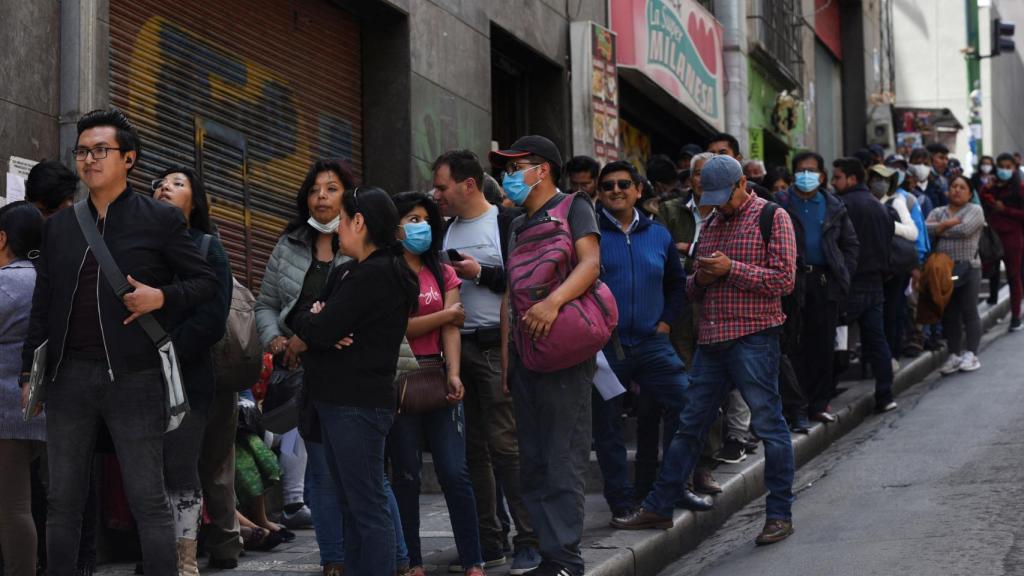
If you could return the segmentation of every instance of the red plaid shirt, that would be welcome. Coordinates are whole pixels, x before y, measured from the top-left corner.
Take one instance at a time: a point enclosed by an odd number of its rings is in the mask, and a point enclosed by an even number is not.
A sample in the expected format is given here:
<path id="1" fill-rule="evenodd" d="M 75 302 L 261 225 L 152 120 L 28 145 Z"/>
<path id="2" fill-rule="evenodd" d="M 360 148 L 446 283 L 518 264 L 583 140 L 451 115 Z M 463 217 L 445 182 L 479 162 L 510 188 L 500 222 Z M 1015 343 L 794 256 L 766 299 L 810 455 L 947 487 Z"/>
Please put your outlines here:
<path id="1" fill-rule="evenodd" d="M 708 344 L 735 339 L 783 324 L 785 320 L 780 298 L 794 289 L 797 251 L 792 223 L 785 210 L 779 209 L 775 212 L 771 238 L 767 250 L 759 229 L 759 215 L 767 202 L 752 194 L 747 202 L 730 218 L 723 218 L 720 212 L 708 219 L 702 227 L 696 257 L 707 257 L 718 250 L 732 260 L 730 273 L 709 286 L 701 287 L 696 282 L 696 274 L 688 277 L 687 288 L 689 296 L 702 304 L 698 335 L 698 344 Z"/>

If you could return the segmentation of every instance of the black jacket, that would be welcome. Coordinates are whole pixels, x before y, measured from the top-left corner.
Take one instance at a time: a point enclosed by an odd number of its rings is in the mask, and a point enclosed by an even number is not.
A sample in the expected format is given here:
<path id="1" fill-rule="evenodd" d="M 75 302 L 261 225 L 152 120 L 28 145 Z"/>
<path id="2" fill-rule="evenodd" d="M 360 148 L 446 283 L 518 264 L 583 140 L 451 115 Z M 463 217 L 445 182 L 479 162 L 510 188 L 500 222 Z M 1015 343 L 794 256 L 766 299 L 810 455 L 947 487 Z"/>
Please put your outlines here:
<path id="1" fill-rule="evenodd" d="M 208 252 L 204 257 L 218 278 L 218 289 L 212 298 L 207 299 L 186 313 L 186 318 L 170 332 L 181 367 L 183 380 L 190 408 L 194 410 L 205 411 L 212 402 L 215 386 L 211 349 L 225 334 L 233 287 L 233 282 L 228 257 L 215 234 L 211 239 Z M 189 234 L 197 247 L 201 246 L 204 233 L 196 229 L 189 229 Z"/>
<path id="2" fill-rule="evenodd" d="M 511 233 L 511 223 L 525 211 L 521 208 L 506 208 L 498 205 L 498 222 L 501 245 L 502 260 L 506 263 L 508 256 L 507 252 Z M 482 265 L 480 285 L 488 287 L 491 291 L 501 294 L 505 292 L 507 282 L 505 268 Z M 445 222 L 445 236 L 447 231 L 456 218 L 451 218 Z"/>
<path id="3" fill-rule="evenodd" d="M 301 356 L 310 400 L 345 406 L 392 409 L 396 407 L 395 377 L 396 366 L 414 298 L 393 262 L 394 256 L 381 248 L 361 262 L 349 261 L 335 269 L 324 291 L 329 294 L 319 315 L 304 310 L 296 312 L 293 321 L 295 332 L 308 346 L 308 351 Z M 349 334 L 354 342 L 340 351 L 334 345 Z"/>
<path id="4" fill-rule="evenodd" d="M 97 290 L 100 321 L 110 369 L 113 376 L 159 367 L 159 361 L 155 346 L 136 321 L 126 326 L 122 323 L 130 314 L 100 270 L 96 287 L 78 287 L 79 273 L 85 259 L 88 244 L 79 226 L 73 209 L 64 209 L 45 222 L 40 258 L 36 262 L 37 275 L 28 334 L 22 353 L 23 373 L 31 370 L 33 351 L 48 339 L 47 374 L 54 378 L 63 357 L 71 310 L 77 288 Z M 108 206 L 103 237 L 114 259 L 123 273 L 143 283 L 164 290 L 164 308 L 153 315 L 170 334 L 188 310 L 216 296 L 218 280 L 190 237 L 180 209 L 133 192 L 130 186 Z M 97 213 L 90 199 L 89 206 L 94 218 Z"/>
<path id="5" fill-rule="evenodd" d="M 846 205 L 831 193 L 823 192 L 826 204 L 824 223 L 822 227 L 822 247 L 829 270 L 828 299 L 835 301 L 844 301 L 849 292 L 852 279 L 856 271 L 860 244 Z M 776 194 L 776 201 L 788 211 L 795 227 L 802 226 L 791 198 L 796 192 L 791 188 Z"/>
<path id="6" fill-rule="evenodd" d="M 884 279 L 888 273 L 891 244 L 894 233 L 893 221 L 884 205 L 870 193 L 865 185 L 858 184 L 839 196 L 847 210 L 860 245 L 856 269 L 851 280 L 851 289 L 855 291 L 870 291 L 881 290 Z"/>

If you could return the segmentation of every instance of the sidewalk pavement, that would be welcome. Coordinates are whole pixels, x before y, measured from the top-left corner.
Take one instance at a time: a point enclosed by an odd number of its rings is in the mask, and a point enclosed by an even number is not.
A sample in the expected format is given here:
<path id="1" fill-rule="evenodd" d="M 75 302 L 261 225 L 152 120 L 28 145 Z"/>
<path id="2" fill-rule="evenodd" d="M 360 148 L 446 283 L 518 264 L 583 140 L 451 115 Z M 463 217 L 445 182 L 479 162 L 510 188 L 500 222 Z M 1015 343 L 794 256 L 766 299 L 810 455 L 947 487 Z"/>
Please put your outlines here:
<path id="1" fill-rule="evenodd" d="M 731 515 L 765 494 L 763 479 L 763 451 L 759 450 L 740 464 L 719 466 L 714 473 L 724 490 L 715 500 L 715 509 L 698 514 L 682 510 L 676 511 L 673 529 L 663 531 L 620 531 L 607 527 L 611 516 L 601 494 L 587 494 L 583 551 L 588 576 L 653 576 L 712 534 Z M 833 424 L 815 423 L 808 435 L 792 435 L 797 467 L 803 465 L 873 414 L 873 379 L 842 383 L 848 388 L 831 403 L 839 420 Z M 317 546 L 311 530 L 301 530 L 293 543 L 282 545 L 268 553 L 251 552 L 241 559 L 238 569 L 224 573 L 233 576 L 252 576 L 268 574 L 320 574 Z M 442 495 L 425 493 L 421 498 L 421 541 L 428 574 L 446 574 L 448 563 L 457 559 L 447 511 Z M 898 394 L 927 377 L 945 362 L 947 351 L 928 352 L 902 365 L 895 378 L 894 391 Z M 996 325 L 1009 311 L 1008 289 L 1004 286 L 997 305 L 979 304 L 984 329 L 989 332 L 994 326 L 1001 336 L 1006 328 Z M 96 574 L 107 576 L 132 574 L 134 565 L 103 565 Z M 501 576 L 509 573 L 507 566 L 488 570 L 488 574 Z M 204 569 L 206 560 L 200 560 L 201 573 L 213 573 Z M 795 518 L 795 526 L 799 528 L 800 518 Z"/>

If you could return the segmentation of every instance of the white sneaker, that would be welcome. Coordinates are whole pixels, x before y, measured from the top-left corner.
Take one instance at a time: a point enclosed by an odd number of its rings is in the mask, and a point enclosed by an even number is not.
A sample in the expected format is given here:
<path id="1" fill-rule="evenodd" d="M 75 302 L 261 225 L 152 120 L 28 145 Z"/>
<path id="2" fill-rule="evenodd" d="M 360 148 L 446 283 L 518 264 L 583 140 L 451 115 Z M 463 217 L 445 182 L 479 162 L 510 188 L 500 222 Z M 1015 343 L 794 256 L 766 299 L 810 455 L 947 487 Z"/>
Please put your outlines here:
<path id="1" fill-rule="evenodd" d="M 964 354 L 961 364 L 960 364 L 959 368 L 960 371 L 969 372 L 980 369 L 981 365 L 979 360 L 975 354 L 969 351 Z"/>
<path id="2" fill-rule="evenodd" d="M 894 374 L 899 371 L 900 367 L 899 361 L 895 358 L 892 358 L 891 361 L 892 365 L 892 369 Z"/>
<path id="3" fill-rule="evenodd" d="M 940 373 L 944 375 L 949 375 L 955 373 L 960 370 L 964 359 L 960 356 L 955 354 L 951 354 L 946 362 L 940 369 Z"/>

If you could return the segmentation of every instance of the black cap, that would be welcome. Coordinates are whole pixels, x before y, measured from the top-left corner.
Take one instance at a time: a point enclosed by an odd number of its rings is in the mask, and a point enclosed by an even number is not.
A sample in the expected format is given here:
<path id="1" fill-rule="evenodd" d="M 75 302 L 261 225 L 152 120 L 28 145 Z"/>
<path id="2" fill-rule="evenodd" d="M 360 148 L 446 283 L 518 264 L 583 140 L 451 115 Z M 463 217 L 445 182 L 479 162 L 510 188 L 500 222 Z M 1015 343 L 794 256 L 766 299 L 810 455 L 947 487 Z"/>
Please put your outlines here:
<path id="1" fill-rule="evenodd" d="M 691 158 L 696 155 L 701 153 L 703 151 L 700 146 L 691 143 L 684 146 L 682 148 L 677 155 L 677 158 L 687 157 Z"/>
<path id="2" fill-rule="evenodd" d="M 551 140 L 539 135 L 529 135 L 519 138 L 509 149 L 490 152 L 488 158 L 492 165 L 503 168 L 509 161 L 531 155 L 536 155 L 548 161 L 554 169 L 559 170 L 562 165 L 561 155 L 557 147 Z"/>

